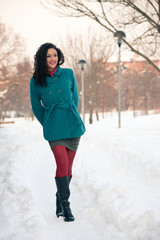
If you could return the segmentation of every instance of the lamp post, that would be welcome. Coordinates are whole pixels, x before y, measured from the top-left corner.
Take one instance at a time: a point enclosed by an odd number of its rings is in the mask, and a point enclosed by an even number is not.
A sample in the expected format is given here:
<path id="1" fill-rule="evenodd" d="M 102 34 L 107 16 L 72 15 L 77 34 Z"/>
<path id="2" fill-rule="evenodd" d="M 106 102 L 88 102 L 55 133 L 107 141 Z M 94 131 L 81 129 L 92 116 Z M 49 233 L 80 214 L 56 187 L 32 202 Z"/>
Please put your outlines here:
<path id="1" fill-rule="evenodd" d="M 79 60 L 78 64 L 80 64 L 81 68 L 81 85 L 82 99 L 82 117 L 84 123 L 85 121 L 85 113 L 84 98 L 84 67 L 86 63 L 86 61 L 82 59 L 80 60 Z"/>
<path id="2" fill-rule="evenodd" d="M 117 31 L 113 34 L 115 35 L 113 36 L 117 38 L 117 42 L 119 49 L 119 53 L 118 68 L 118 128 L 122 127 L 121 126 L 121 46 L 123 37 L 126 37 L 125 33 L 122 31 Z"/>

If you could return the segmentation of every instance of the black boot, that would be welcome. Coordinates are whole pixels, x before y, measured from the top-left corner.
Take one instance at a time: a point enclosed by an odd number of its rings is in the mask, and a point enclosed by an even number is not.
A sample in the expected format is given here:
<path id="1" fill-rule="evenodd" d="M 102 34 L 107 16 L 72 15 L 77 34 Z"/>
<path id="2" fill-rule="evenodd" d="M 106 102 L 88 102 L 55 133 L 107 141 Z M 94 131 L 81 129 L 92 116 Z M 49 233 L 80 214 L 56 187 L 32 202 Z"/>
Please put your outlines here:
<path id="1" fill-rule="evenodd" d="M 57 187 L 59 199 L 61 204 L 64 220 L 65 221 L 69 222 L 70 221 L 74 221 L 74 216 L 73 216 L 70 208 L 70 204 L 68 200 L 70 195 L 69 184 L 69 179 L 67 175 L 66 177 L 56 178 L 55 179 Z"/>
<path id="2" fill-rule="evenodd" d="M 56 214 L 59 219 L 60 216 L 64 216 L 63 215 L 62 209 L 60 201 L 58 194 L 58 190 L 56 193 Z M 69 184 L 72 178 L 72 175 L 69 179 Z"/>

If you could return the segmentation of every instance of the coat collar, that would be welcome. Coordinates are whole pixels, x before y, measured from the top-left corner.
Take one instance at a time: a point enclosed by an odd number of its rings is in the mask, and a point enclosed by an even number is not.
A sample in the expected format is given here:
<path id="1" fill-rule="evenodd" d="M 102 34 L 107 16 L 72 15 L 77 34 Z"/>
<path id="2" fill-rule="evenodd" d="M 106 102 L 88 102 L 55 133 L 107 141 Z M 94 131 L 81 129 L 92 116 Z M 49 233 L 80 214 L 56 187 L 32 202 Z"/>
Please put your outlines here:
<path id="1" fill-rule="evenodd" d="M 48 84 L 54 83 L 52 82 L 58 80 L 59 77 L 62 71 L 62 68 L 58 66 L 58 68 L 56 72 L 55 72 L 53 76 L 48 76 L 47 75 L 46 80 Z"/>
<path id="2" fill-rule="evenodd" d="M 55 72 L 53 76 L 59 76 L 61 73 L 62 69 L 59 65 L 58 68 L 56 72 Z"/>

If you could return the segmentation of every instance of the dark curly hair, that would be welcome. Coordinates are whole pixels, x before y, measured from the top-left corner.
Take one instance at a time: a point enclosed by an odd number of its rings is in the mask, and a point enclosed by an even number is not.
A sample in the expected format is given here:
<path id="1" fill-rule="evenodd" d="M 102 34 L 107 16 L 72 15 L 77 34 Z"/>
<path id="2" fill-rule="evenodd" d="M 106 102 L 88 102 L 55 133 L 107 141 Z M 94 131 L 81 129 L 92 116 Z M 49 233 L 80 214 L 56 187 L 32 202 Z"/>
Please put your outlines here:
<path id="1" fill-rule="evenodd" d="M 47 53 L 48 49 L 52 48 L 56 50 L 58 55 L 58 62 L 57 64 L 58 66 L 64 63 L 64 56 L 60 49 L 56 47 L 57 46 L 51 43 L 43 43 L 38 49 L 34 57 L 34 70 L 33 77 L 35 81 L 35 83 L 42 86 L 46 86 L 47 84 L 45 78 L 46 78 L 47 70 L 47 65 L 46 61 Z"/>

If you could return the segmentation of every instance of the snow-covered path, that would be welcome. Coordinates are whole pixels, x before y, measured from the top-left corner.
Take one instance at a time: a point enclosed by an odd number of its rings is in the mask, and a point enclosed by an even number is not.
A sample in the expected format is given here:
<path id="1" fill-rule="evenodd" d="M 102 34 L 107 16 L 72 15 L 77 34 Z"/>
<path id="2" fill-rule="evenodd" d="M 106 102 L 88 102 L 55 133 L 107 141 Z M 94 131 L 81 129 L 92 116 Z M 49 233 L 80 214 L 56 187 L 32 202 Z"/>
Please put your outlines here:
<path id="1" fill-rule="evenodd" d="M 47 142 L 43 140 L 41 127 L 37 122 L 17 121 L 14 125 L 10 125 L 0 128 L 0 213 L 0 240 L 49 240 L 54 239 L 63 240 L 71 238 L 78 240 L 160 240 L 160 144 L 160 115 L 152 115 L 133 119 L 129 116 L 124 117 L 123 122 L 122 129 L 117 129 L 117 118 L 108 118 L 87 126 L 87 132 L 83 137 L 75 159 L 73 178 L 71 185 L 71 207 L 77 221 L 70 223 L 65 223 L 61 218 L 57 219 L 55 215 L 55 193 L 56 189 L 54 179 L 55 167 L 54 158 Z"/>

